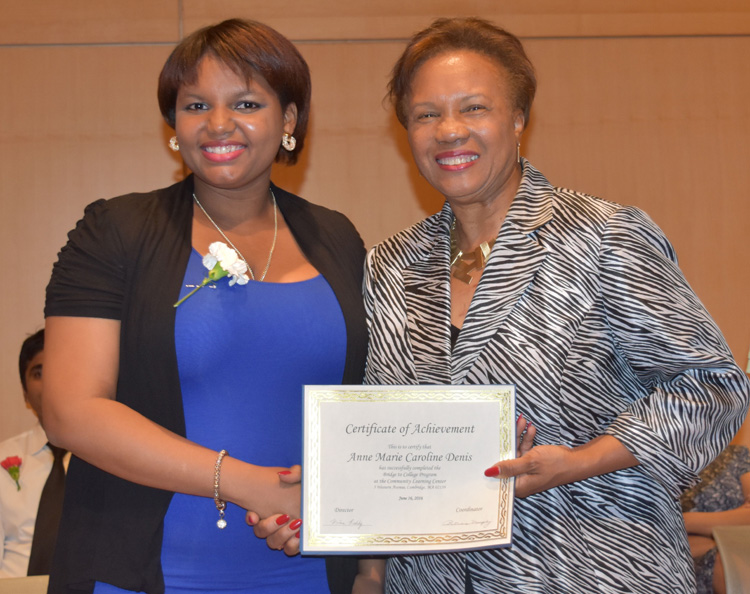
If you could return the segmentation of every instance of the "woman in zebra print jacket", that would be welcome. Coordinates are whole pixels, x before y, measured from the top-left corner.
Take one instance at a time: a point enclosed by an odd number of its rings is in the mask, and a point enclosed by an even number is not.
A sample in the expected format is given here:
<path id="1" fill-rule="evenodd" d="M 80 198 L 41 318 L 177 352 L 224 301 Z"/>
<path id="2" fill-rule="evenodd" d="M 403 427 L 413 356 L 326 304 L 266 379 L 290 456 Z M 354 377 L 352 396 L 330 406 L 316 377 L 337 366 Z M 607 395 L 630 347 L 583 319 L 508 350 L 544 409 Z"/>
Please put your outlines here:
<path id="1" fill-rule="evenodd" d="M 518 153 L 535 89 L 534 71 L 517 38 L 479 19 L 440 19 L 413 38 L 394 69 L 390 89 L 398 118 L 405 127 L 419 172 L 447 198 L 442 211 L 376 246 L 368 255 L 365 294 L 370 340 L 365 382 L 372 384 L 516 384 L 518 410 L 536 426 L 535 446 L 519 458 L 489 466 L 487 476 L 517 476 L 513 545 L 509 548 L 462 553 L 394 556 L 386 562 L 385 590 L 390 593 L 517 592 L 573 593 L 590 592 L 693 592 L 695 583 L 678 497 L 732 438 L 746 413 L 750 388 L 719 331 L 677 267 L 675 252 L 659 228 L 642 211 L 553 186 Z M 375 585 L 382 576 L 377 561 L 363 562 L 357 586 Z"/>

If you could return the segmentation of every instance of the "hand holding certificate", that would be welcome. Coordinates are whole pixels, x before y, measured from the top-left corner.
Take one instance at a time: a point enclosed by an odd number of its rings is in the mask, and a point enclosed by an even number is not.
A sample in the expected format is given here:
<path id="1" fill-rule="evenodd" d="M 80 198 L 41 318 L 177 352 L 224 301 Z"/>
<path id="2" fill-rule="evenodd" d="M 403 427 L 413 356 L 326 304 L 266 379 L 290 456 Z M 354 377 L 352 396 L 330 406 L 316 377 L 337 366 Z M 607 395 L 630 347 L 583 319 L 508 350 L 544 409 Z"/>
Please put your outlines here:
<path id="1" fill-rule="evenodd" d="M 303 553 L 356 553 L 430 552 L 502 546 L 510 543 L 513 499 L 513 480 L 488 479 L 483 472 L 488 464 L 515 456 L 515 421 L 513 386 L 307 386 L 305 390 L 305 414 L 303 504 L 305 522 L 302 545 Z"/>

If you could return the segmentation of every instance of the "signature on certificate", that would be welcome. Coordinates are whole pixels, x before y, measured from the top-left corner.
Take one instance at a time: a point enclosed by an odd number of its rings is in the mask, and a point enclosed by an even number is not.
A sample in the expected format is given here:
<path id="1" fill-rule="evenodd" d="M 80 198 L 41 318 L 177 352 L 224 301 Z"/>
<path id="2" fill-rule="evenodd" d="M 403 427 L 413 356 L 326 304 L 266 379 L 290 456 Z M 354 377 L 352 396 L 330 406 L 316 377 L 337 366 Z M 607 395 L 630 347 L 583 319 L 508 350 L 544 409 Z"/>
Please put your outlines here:
<path id="1" fill-rule="evenodd" d="M 371 526 L 368 524 L 364 524 L 363 521 L 353 518 L 348 518 L 345 520 L 333 519 L 328 523 L 324 525 L 327 527 L 351 527 L 355 528 L 360 531 L 363 526 Z"/>
<path id="2" fill-rule="evenodd" d="M 492 522 L 489 520 L 469 520 L 463 521 L 451 520 L 447 520 L 443 522 L 443 526 L 479 526 L 485 530 Z"/>

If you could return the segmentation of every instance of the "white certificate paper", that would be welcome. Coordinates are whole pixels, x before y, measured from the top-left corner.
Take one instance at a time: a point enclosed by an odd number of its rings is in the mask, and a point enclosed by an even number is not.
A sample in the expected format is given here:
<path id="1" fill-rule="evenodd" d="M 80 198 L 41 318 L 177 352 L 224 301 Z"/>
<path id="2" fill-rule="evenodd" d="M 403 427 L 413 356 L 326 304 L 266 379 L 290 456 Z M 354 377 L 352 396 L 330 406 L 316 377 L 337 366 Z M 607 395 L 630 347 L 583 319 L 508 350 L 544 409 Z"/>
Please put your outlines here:
<path id="1" fill-rule="evenodd" d="M 500 460 L 515 457 L 515 387 L 501 386 L 306 386 L 304 396 L 303 527 L 301 546 L 303 554 L 383 554 L 467 550 L 510 545 L 511 541 L 514 479 L 485 478 L 483 470 Z"/>

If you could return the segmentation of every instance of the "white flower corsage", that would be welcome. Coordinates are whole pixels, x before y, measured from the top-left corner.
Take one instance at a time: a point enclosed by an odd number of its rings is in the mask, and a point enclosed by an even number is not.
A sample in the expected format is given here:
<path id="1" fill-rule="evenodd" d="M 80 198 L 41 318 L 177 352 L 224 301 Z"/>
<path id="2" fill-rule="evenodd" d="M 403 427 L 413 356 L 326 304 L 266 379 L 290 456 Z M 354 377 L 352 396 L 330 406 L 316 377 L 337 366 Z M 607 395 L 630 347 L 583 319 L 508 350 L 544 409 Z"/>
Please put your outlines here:
<path id="1" fill-rule="evenodd" d="M 248 283 L 250 279 L 247 274 L 247 265 L 245 261 L 239 257 L 236 251 L 222 242 L 215 242 L 209 245 L 209 253 L 204 256 L 202 262 L 205 268 L 209 270 L 208 276 L 194 289 L 180 300 L 174 304 L 174 308 L 178 306 L 200 289 L 212 282 L 218 281 L 219 279 L 229 276 L 229 285 L 232 286 L 236 284 L 244 285 Z"/>

